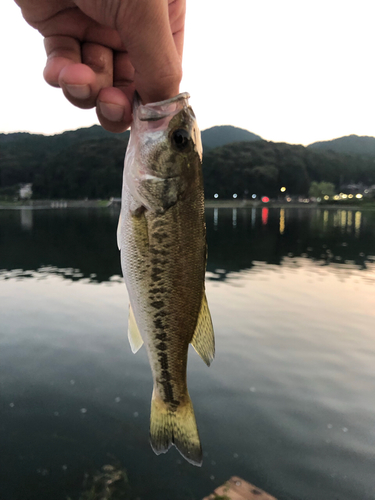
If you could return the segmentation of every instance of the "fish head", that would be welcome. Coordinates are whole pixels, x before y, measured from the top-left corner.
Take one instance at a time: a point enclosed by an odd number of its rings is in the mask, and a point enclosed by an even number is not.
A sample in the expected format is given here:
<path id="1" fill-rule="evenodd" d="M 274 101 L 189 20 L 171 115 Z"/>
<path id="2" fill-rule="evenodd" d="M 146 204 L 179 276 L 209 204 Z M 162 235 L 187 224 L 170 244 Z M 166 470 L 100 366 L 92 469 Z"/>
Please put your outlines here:
<path id="1" fill-rule="evenodd" d="M 186 195 L 189 189 L 193 189 L 195 183 L 201 176 L 202 147 L 200 133 L 194 112 L 188 103 L 189 95 L 185 93 L 165 101 L 145 105 L 135 102 L 133 113 L 133 121 L 129 143 L 125 159 L 125 180 L 132 196 L 138 205 L 144 206 L 147 210 L 163 212 L 175 204 Z"/>

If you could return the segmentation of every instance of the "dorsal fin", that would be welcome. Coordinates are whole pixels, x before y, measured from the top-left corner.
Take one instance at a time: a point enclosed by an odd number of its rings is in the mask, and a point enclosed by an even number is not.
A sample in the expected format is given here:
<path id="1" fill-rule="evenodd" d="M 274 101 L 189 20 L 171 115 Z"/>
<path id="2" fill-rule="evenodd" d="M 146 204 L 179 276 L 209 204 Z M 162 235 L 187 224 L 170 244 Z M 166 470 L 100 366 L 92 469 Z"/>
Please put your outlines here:
<path id="1" fill-rule="evenodd" d="M 213 327 L 205 292 L 203 294 L 201 306 L 194 335 L 191 342 L 192 345 L 196 351 L 207 365 L 210 366 L 215 354 L 215 344 Z"/>
<path id="2" fill-rule="evenodd" d="M 132 352 L 135 353 L 141 348 L 143 344 L 143 340 L 140 333 L 137 325 L 135 319 L 131 304 L 129 304 L 128 330 L 128 337 L 130 344 Z"/>

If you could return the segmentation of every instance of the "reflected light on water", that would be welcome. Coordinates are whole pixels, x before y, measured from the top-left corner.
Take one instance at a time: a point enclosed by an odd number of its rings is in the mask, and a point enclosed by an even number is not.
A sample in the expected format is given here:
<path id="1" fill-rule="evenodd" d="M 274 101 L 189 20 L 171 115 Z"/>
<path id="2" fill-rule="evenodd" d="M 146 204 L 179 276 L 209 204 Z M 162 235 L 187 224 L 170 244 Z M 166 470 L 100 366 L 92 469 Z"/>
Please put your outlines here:
<path id="1" fill-rule="evenodd" d="M 333 220 L 333 227 L 338 227 L 341 219 L 340 218 L 340 212 L 338 209 L 338 211 L 334 213 Z"/>
<path id="2" fill-rule="evenodd" d="M 279 232 L 281 235 L 284 234 L 285 228 L 285 210 L 283 209 L 281 209 L 280 212 L 279 230 Z"/>
<path id="3" fill-rule="evenodd" d="M 251 225 L 253 229 L 255 227 L 256 217 L 256 210 L 257 209 L 253 208 L 251 210 Z"/>
<path id="4" fill-rule="evenodd" d="M 355 235 L 358 239 L 360 235 L 361 221 L 361 212 L 359 211 L 358 210 L 355 214 Z"/>
<path id="5" fill-rule="evenodd" d="M 352 222 L 353 216 L 352 211 L 348 211 L 347 216 L 347 230 L 349 234 L 351 232 Z"/>
<path id="6" fill-rule="evenodd" d="M 237 225 L 237 209 L 235 208 L 233 209 L 232 210 L 232 223 L 233 227 L 236 227 Z"/>
<path id="7" fill-rule="evenodd" d="M 345 232 L 346 224 L 346 212 L 347 211 L 343 210 L 341 212 L 341 232 L 343 233 Z"/>
<path id="8" fill-rule="evenodd" d="M 174 449 L 162 457 L 154 456 L 148 445 L 151 375 L 145 347 L 134 357 L 127 341 L 128 298 L 119 265 L 119 255 L 115 239 L 118 214 L 105 211 L 36 211 L 30 214 L 0 212 L 0 382 L 2 411 L 0 430 L 0 499 L 81 499 L 82 477 L 91 462 L 96 469 L 108 463 L 108 456 L 120 457 L 132 487 L 132 498 L 160 500 L 201 498 L 212 489 L 211 475 L 223 482 L 231 470 L 267 489 L 279 499 L 373 500 L 374 401 L 375 351 L 373 292 L 375 281 L 375 211 L 343 211 L 334 210 L 294 209 L 286 208 L 210 209 L 206 211 L 208 251 L 206 290 L 215 329 L 218 355 L 209 371 L 195 352 L 189 358 L 189 384 L 204 448 L 204 467 L 199 473 L 186 463 L 182 464 Z M 147 466 L 148 476 L 145 483 L 142 465 Z"/>
<path id="9" fill-rule="evenodd" d="M 214 224 L 214 228 L 217 229 L 218 225 L 218 208 L 214 208 L 214 218 L 213 216 Z"/>
<path id="10" fill-rule="evenodd" d="M 268 220 L 269 209 L 267 208 L 262 208 L 262 223 L 265 227 L 266 224 L 267 226 Z"/>
<path id="11" fill-rule="evenodd" d="M 20 210 L 21 222 L 21 227 L 26 230 L 31 230 L 33 227 L 33 210 L 26 208 L 24 208 Z"/>

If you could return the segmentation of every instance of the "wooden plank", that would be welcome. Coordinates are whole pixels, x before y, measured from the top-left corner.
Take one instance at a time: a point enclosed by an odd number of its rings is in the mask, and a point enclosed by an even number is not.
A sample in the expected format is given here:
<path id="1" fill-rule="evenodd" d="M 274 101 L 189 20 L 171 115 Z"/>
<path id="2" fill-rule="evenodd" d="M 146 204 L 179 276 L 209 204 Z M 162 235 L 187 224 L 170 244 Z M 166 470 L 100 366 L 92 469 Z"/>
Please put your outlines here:
<path id="1" fill-rule="evenodd" d="M 244 480 L 236 476 L 233 476 L 223 485 L 215 489 L 214 493 L 204 498 L 203 500 L 216 500 L 218 496 L 222 500 L 278 500 L 259 488 Z"/>

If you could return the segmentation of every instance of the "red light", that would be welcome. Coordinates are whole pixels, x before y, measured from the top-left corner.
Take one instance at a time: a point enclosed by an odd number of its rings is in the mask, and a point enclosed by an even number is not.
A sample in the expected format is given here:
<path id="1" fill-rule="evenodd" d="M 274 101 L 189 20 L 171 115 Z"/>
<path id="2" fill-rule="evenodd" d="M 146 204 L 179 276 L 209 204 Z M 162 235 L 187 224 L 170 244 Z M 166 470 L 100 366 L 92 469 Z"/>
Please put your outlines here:
<path id="1" fill-rule="evenodd" d="M 269 197 L 265 196 L 264 196 L 261 198 L 262 202 L 267 203 L 269 202 Z"/>
<path id="2" fill-rule="evenodd" d="M 267 225 L 268 221 L 268 217 L 269 209 L 267 208 L 262 208 L 262 223 L 263 225 Z"/>

